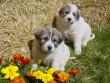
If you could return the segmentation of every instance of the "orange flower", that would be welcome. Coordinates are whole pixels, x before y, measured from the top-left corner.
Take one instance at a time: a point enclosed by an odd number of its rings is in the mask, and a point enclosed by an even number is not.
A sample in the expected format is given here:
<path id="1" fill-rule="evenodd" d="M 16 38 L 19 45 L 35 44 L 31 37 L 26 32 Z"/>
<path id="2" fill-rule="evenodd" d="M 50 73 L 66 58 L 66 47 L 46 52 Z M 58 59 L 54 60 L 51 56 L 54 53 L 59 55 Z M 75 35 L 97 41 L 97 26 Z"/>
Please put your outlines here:
<path id="1" fill-rule="evenodd" d="M 31 77 L 35 77 L 33 76 L 34 72 L 33 71 L 29 71 L 31 72 L 28 72 L 27 76 Z"/>
<path id="2" fill-rule="evenodd" d="M 24 58 L 23 57 L 21 54 L 17 53 L 13 56 L 13 61 L 20 61 Z"/>
<path id="3" fill-rule="evenodd" d="M 11 83 L 26 83 L 26 81 L 21 77 L 15 77 L 14 79 L 9 82 Z"/>
<path id="4" fill-rule="evenodd" d="M 56 81 L 52 80 L 47 83 L 58 83 Z"/>
<path id="5" fill-rule="evenodd" d="M 21 61 L 22 64 L 27 65 L 30 63 L 30 59 L 28 57 L 24 57 Z"/>
<path id="6" fill-rule="evenodd" d="M 71 75 L 75 76 L 76 75 L 80 73 L 80 71 L 78 70 L 70 70 L 68 73 Z"/>
<path id="7" fill-rule="evenodd" d="M 56 81 L 63 83 L 67 82 L 69 77 L 70 76 L 66 73 L 61 71 L 56 71 L 55 73 L 54 71 L 53 77 L 54 77 Z"/>

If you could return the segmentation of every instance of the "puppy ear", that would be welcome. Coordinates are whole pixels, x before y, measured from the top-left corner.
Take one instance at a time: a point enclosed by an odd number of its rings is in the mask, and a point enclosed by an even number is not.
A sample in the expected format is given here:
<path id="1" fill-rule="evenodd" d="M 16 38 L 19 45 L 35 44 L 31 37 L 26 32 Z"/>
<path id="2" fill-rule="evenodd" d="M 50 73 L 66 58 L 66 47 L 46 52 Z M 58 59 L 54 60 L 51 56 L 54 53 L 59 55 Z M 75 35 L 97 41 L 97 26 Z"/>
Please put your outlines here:
<path id="1" fill-rule="evenodd" d="M 76 13 L 75 12 L 76 16 L 76 19 L 79 20 L 80 15 L 80 11 L 78 9 Z"/>
<path id="2" fill-rule="evenodd" d="M 40 40 L 40 37 L 42 33 L 42 30 L 40 30 L 36 32 L 35 31 L 34 35 L 37 40 Z"/>
<path id="3" fill-rule="evenodd" d="M 64 4 L 59 11 L 59 15 L 62 16 L 66 16 L 62 14 L 64 14 L 64 12 L 65 12 L 69 11 L 68 12 L 70 11 L 70 6 L 68 4 Z"/>
<path id="4" fill-rule="evenodd" d="M 57 18 L 58 17 L 54 16 L 52 24 L 52 27 L 57 28 L 57 23 L 56 25 Z"/>
<path id="5" fill-rule="evenodd" d="M 64 7 L 63 7 L 59 10 L 59 14 L 61 17 L 63 12 L 64 8 Z"/>
<path id="6" fill-rule="evenodd" d="M 53 32 L 57 37 L 58 38 L 57 42 L 60 43 L 63 41 L 63 37 L 60 31 L 59 31 L 55 28 L 53 26 L 52 30 L 53 28 Z"/>
<path id="7" fill-rule="evenodd" d="M 30 56 L 32 60 L 32 50 L 33 44 L 33 40 L 29 40 L 28 42 L 28 46 L 30 51 Z"/>
<path id="8" fill-rule="evenodd" d="M 64 39 L 60 31 L 59 33 L 59 43 L 61 43 Z"/>
<path id="9" fill-rule="evenodd" d="M 63 16 L 64 11 L 67 9 L 66 5 L 65 5 L 62 7 L 61 8 L 59 11 L 59 16 Z"/>
<path id="10" fill-rule="evenodd" d="M 29 50 L 32 51 L 32 48 L 33 40 L 29 40 L 28 43 Z"/>

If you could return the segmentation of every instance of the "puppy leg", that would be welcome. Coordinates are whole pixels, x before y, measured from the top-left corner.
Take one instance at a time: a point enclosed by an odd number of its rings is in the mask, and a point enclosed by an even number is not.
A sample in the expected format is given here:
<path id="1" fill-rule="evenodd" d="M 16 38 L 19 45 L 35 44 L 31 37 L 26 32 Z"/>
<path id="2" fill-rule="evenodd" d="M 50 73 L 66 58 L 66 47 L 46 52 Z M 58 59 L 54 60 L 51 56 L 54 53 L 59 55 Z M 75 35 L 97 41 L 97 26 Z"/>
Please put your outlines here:
<path id="1" fill-rule="evenodd" d="M 79 38 L 75 38 L 73 42 L 74 44 L 75 53 L 76 55 L 80 55 L 81 53 L 81 39 Z"/>
<path id="2" fill-rule="evenodd" d="M 63 71 L 65 70 L 65 67 L 66 63 L 61 63 L 60 66 L 60 70 Z"/>
<path id="3" fill-rule="evenodd" d="M 84 39 L 84 41 L 83 39 L 81 45 L 84 47 L 86 47 L 89 40 L 88 39 Z"/>
<path id="4" fill-rule="evenodd" d="M 56 70 L 60 70 L 59 63 L 59 61 L 58 60 L 54 60 L 52 63 L 52 67 L 56 69 Z"/>
<path id="5" fill-rule="evenodd" d="M 63 71 L 64 71 L 64 66 L 61 66 L 63 67 L 59 67 L 61 68 L 58 70 Z"/>
<path id="6" fill-rule="evenodd" d="M 90 34 L 86 34 L 86 37 L 85 35 L 82 41 L 82 44 L 80 44 L 84 47 L 86 47 L 88 42 L 90 41 Z"/>

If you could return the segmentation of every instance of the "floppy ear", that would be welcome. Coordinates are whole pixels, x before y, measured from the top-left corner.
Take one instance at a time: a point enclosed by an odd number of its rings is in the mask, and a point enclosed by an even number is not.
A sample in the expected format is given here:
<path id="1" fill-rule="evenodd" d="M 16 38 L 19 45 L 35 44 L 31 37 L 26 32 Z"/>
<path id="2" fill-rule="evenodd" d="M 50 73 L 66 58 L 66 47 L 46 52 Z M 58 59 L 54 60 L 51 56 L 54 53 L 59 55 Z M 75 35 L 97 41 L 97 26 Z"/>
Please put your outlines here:
<path id="1" fill-rule="evenodd" d="M 60 31 L 59 33 L 59 43 L 61 43 L 64 39 Z"/>
<path id="2" fill-rule="evenodd" d="M 58 17 L 54 16 L 52 24 L 52 27 L 57 28 L 57 23 L 56 25 L 57 18 Z"/>
<path id="3" fill-rule="evenodd" d="M 59 16 L 63 16 L 64 11 L 68 9 L 69 7 L 66 5 L 64 5 L 59 11 Z"/>
<path id="4" fill-rule="evenodd" d="M 80 16 L 80 11 L 78 9 L 76 13 L 75 12 L 76 18 L 78 21 Z"/>
<path id="5" fill-rule="evenodd" d="M 29 50 L 32 51 L 32 48 L 33 40 L 29 40 L 28 43 Z"/>
<path id="6" fill-rule="evenodd" d="M 32 50 L 33 44 L 33 40 L 29 40 L 28 42 L 28 46 L 30 51 L 30 56 L 32 59 Z"/>
<path id="7" fill-rule="evenodd" d="M 64 8 L 63 6 L 59 11 L 59 15 L 61 16 L 63 12 Z"/>
<path id="8" fill-rule="evenodd" d="M 41 36 L 43 30 L 40 30 L 36 32 L 35 31 L 34 35 L 37 40 L 40 40 L 40 36 Z"/>

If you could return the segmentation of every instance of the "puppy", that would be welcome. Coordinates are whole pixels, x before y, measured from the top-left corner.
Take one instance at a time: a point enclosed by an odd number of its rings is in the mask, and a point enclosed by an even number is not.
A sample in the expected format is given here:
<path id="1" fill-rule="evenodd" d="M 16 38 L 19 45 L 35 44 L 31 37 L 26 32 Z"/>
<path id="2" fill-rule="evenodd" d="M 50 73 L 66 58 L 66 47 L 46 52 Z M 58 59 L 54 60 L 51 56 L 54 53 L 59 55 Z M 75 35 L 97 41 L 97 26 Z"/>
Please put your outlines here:
<path id="1" fill-rule="evenodd" d="M 81 46 L 85 46 L 83 47 L 87 46 L 88 41 L 89 41 L 95 38 L 95 35 L 91 32 L 91 28 L 89 24 L 84 21 L 86 20 L 82 19 L 84 18 L 80 16 L 80 12 L 77 6 L 73 4 L 66 4 L 64 5 L 63 5 L 59 12 L 59 16 L 55 17 L 53 22 L 52 26 L 56 27 L 59 31 L 63 32 L 63 33 L 68 40 L 73 42 L 74 46 L 75 52 L 76 55 L 80 55 L 81 53 Z M 63 23 L 61 23 L 61 20 L 63 20 Z"/>
<path id="2" fill-rule="evenodd" d="M 40 60 L 47 66 L 55 68 L 56 70 L 60 70 L 64 71 L 64 68 L 70 56 L 70 52 L 68 47 L 67 46 L 64 42 L 61 34 L 58 30 L 52 27 L 48 27 L 44 28 L 36 32 L 35 31 L 34 37 L 35 35 L 35 38 L 32 42 L 31 40 L 29 46 L 31 51 L 31 55 L 33 63 L 32 68 L 33 66 L 32 70 L 35 70 L 37 67 L 36 62 L 37 64 L 38 60 Z"/>

